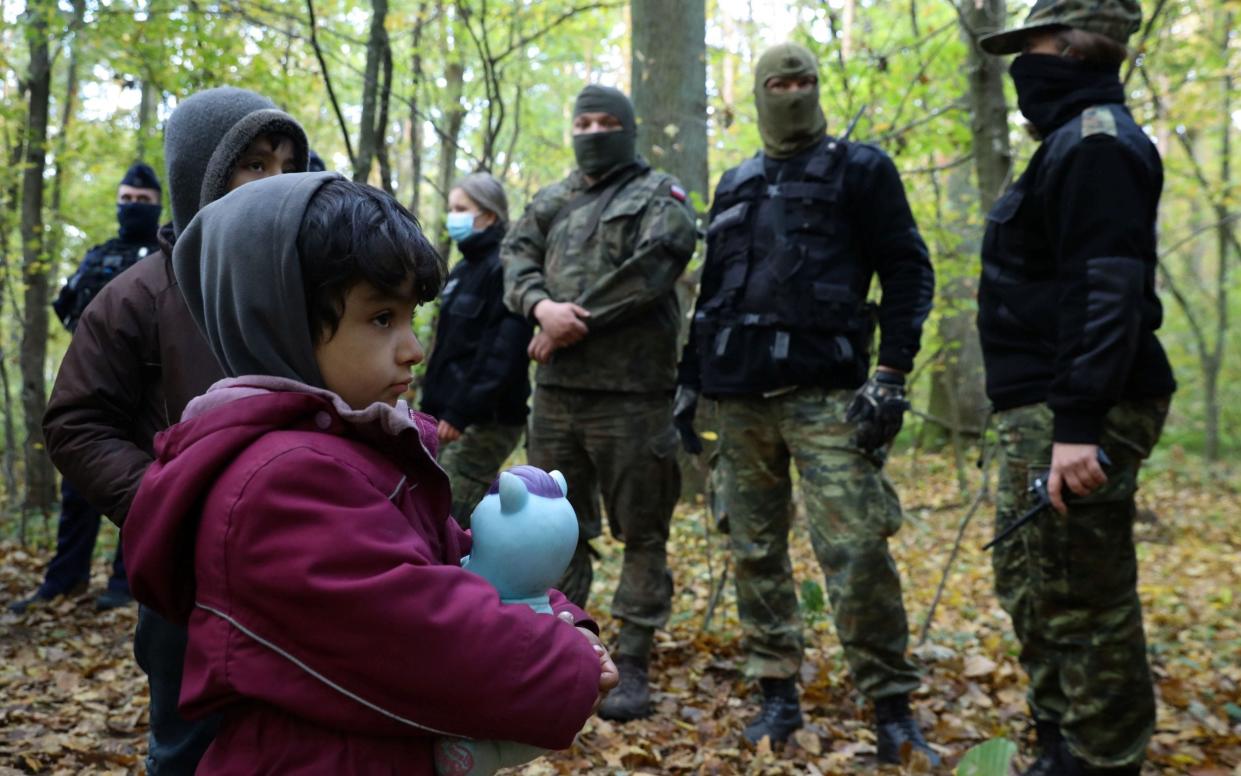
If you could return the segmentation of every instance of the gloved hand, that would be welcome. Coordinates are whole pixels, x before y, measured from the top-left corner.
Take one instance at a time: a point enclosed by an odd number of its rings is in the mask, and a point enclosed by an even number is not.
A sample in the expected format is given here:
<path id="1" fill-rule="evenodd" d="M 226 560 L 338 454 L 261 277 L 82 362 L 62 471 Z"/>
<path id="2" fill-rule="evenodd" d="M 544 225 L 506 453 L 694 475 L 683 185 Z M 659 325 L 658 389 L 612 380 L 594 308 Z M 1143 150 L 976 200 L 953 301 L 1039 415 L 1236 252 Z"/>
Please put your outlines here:
<path id="1" fill-rule="evenodd" d="M 689 455 L 699 455 L 703 450 L 703 445 L 693 425 L 699 398 L 699 391 L 686 385 L 679 385 L 676 390 L 673 409 L 673 424 L 681 438 L 683 447 Z"/>
<path id="2" fill-rule="evenodd" d="M 905 398 L 905 379 L 902 374 L 878 370 L 857 392 L 846 413 L 846 421 L 858 424 L 853 443 L 868 453 L 873 453 L 893 440 L 902 427 L 904 412 L 911 406 Z"/>

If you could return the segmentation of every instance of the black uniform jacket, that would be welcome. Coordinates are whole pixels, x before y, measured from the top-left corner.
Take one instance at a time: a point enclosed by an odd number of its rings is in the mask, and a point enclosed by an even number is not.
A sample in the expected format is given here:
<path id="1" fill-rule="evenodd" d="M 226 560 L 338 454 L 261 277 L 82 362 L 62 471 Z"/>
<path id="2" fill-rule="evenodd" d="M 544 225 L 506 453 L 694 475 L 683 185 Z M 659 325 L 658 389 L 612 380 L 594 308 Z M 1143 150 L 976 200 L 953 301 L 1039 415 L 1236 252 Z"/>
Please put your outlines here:
<path id="1" fill-rule="evenodd" d="M 985 364 L 988 395 L 997 411 L 1046 401 L 1055 414 L 1054 441 L 1069 443 L 1098 443 L 1105 412 L 1119 400 L 1166 397 L 1176 389 L 1169 362 L 1155 334 L 1163 318 L 1156 290 L 1156 217 L 1163 179 L 1162 166 L 1157 150 L 1121 103 L 1084 106 L 1046 137 L 1025 171 L 989 212 L 983 246 L 978 321 Z"/>
<path id="2" fill-rule="evenodd" d="M 520 315 L 509 312 L 503 303 L 503 273 L 498 251 L 505 232 L 498 223 L 460 242 L 463 259 L 452 268 L 441 296 L 440 313 L 423 387 L 421 409 L 463 431 L 473 423 L 521 424 L 525 421 L 530 390 L 527 348 L 533 332 L 532 325 Z"/>

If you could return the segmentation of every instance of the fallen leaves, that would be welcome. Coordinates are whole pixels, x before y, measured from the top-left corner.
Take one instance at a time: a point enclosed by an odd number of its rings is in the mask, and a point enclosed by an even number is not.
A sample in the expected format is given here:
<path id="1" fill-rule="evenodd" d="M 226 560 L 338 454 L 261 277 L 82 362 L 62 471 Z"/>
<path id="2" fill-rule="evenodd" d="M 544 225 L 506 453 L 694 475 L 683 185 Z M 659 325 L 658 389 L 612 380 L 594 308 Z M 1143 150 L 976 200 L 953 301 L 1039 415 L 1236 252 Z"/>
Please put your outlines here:
<path id="1" fill-rule="evenodd" d="M 801 519 L 791 540 L 793 564 L 806 605 L 807 651 L 800 677 L 806 726 L 783 748 L 744 746 L 739 731 L 758 710 L 756 689 L 741 675 L 743 653 L 731 578 L 720 588 L 728 557 L 726 537 L 706 534 L 701 505 L 682 505 L 674 522 L 670 552 L 677 590 L 672 621 L 659 636 L 651 670 L 656 715 L 627 725 L 591 719 L 572 749 L 548 756 L 517 771 L 526 776 L 570 774 L 783 774 L 928 773 L 924 763 L 878 768 L 868 705 L 852 687 L 831 622 L 830 604 L 814 600 L 823 582 Z M 1241 538 L 1234 529 L 1241 498 L 1226 478 L 1207 486 L 1174 470 L 1146 477 L 1140 497 L 1143 517 L 1136 528 L 1141 562 L 1140 587 L 1160 714 L 1145 773 L 1241 776 L 1241 629 L 1235 600 L 1241 584 Z M 88 599 L 67 599 L 22 617 L 0 612 L 0 775 L 35 773 L 139 774 L 146 744 L 146 686 L 132 658 L 133 609 L 97 614 Z M 991 533 L 990 506 L 983 506 L 968 532 L 926 643 L 910 650 L 927 674 L 913 700 L 916 716 L 937 749 L 952 766 L 969 748 L 995 737 L 1020 742 L 1016 766 L 1024 766 L 1032 751 L 1019 648 L 993 593 L 989 557 L 978 549 Z M 894 460 L 890 472 L 908 512 L 918 517 L 891 542 L 901 572 L 911 630 L 924 618 L 963 510 L 948 460 L 924 456 Z M 0 604 L 26 594 L 38 584 L 43 558 L 0 542 Z M 619 571 L 620 545 L 603 540 L 591 606 L 609 635 L 616 632 L 605 611 Z M 709 632 L 701 629 L 709 597 L 716 588 L 723 590 Z M 100 562 L 96 581 L 102 583 L 107 568 Z"/>

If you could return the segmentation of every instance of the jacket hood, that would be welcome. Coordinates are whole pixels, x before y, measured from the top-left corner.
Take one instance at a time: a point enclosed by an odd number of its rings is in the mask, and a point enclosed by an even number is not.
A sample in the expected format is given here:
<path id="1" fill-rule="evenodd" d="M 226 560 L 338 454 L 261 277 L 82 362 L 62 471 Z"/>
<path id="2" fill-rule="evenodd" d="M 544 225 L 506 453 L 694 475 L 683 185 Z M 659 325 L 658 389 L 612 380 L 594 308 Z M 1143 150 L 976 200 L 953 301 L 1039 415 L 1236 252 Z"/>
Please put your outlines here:
<path id="1" fill-rule="evenodd" d="M 298 172 L 308 168 L 308 141 L 301 125 L 266 98 L 244 89 L 221 87 L 197 93 L 178 104 L 167 123 L 165 131 L 166 176 L 172 208 L 175 231 L 179 236 L 200 208 L 224 196 L 234 166 L 248 145 L 262 134 L 277 133 L 290 137 L 294 146 L 294 160 Z"/>
<path id="2" fill-rule="evenodd" d="M 326 182 L 342 178 L 335 172 L 278 175 L 247 184 L 202 209 L 176 241 L 173 254 L 173 269 L 190 311 L 227 376 L 269 375 L 323 388 L 309 328 L 297 241 L 302 219 L 312 198 Z"/>
<path id="3" fill-rule="evenodd" d="M 136 597 L 173 622 L 186 623 L 195 601 L 194 544 L 203 501 L 220 475 L 245 449 L 267 433 L 280 430 L 312 430 L 359 439 L 388 453 L 409 474 L 421 467 L 438 468 L 433 459 L 437 450 L 436 421 L 428 415 L 412 412 L 402 400 L 394 408 L 378 403 L 357 412 L 332 392 L 284 379 L 258 375 L 220 380 L 186 407 L 182 422 L 159 434 L 155 440 L 155 460 L 144 477 L 134 508 L 123 526 L 122 537 L 127 574 Z M 448 495 L 444 488 L 442 511 L 448 513 Z"/>

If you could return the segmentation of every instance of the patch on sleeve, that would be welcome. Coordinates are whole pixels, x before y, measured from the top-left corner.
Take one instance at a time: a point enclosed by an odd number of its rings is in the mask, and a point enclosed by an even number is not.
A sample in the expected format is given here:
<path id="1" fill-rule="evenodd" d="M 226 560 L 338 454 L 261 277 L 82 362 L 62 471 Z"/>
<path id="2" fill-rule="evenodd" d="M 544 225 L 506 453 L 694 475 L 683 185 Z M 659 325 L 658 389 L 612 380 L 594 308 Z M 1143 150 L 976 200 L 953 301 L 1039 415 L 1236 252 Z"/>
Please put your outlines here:
<path id="1" fill-rule="evenodd" d="M 687 194 L 684 189 L 677 185 L 674 184 L 670 186 L 669 191 L 670 196 L 679 202 L 683 203 L 687 201 Z"/>
<path id="2" fill-rule="evenodd" d="M 1084 111 L 1082 115 L 1081 134 L 1083 138 L 1099 134 L 1117 136 L 1116 120 L 1111 111 L 1106 106 L 1094 106 Z"/>

